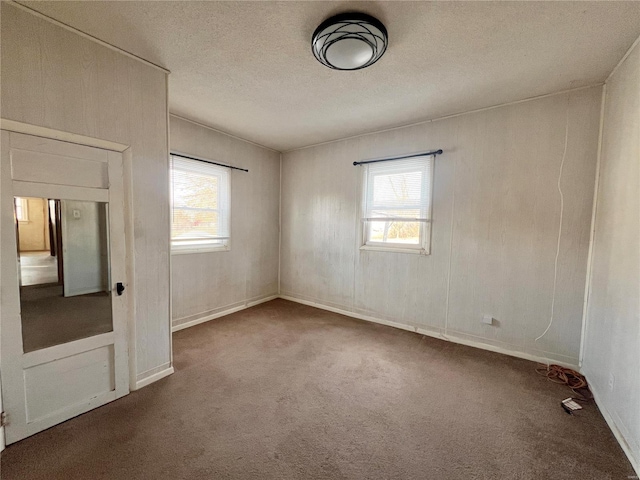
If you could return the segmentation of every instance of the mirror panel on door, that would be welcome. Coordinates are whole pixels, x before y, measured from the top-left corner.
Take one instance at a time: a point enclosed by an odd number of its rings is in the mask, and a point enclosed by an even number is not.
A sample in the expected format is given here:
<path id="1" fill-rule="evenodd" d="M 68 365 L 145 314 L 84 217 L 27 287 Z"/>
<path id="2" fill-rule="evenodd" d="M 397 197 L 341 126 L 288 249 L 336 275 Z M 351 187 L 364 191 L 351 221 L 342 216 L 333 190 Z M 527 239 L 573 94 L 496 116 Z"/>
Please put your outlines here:
<path id="1" fill-rule="evenodd" d="M 23 346 L 25 353 L 113 331 L 110 279 L 108 204 L 100 202 L 55 199 L 15 197 L 17 226 L 16 232 L 20 267 L 20 300 Z"/>

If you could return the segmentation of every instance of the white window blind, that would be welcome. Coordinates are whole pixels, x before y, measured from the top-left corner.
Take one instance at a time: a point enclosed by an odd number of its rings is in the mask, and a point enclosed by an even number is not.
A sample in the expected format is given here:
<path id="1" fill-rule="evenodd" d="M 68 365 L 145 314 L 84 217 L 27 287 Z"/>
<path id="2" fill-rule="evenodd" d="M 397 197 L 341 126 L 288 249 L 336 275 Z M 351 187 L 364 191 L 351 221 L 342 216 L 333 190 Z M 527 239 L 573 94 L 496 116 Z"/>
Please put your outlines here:
<path id="1" fill-rule="evenodd" d="M 404 249 L 414 249 L 429 253 L 432 188 L 433 156 L 425 156 L 401 160 L 368 164 L 365 169 L 365 180 L 363 217 L 365 245 Z"/>
<path id="2" fill-rule="evenodd" d="M 172 208 L 172 250 L 194 250 L 219 248 L 228 246 L 230 234 L 230 173 L 228 168 L 215 165 L 201 161 L 187 159 L 172 155 L 171 160 Z"/>

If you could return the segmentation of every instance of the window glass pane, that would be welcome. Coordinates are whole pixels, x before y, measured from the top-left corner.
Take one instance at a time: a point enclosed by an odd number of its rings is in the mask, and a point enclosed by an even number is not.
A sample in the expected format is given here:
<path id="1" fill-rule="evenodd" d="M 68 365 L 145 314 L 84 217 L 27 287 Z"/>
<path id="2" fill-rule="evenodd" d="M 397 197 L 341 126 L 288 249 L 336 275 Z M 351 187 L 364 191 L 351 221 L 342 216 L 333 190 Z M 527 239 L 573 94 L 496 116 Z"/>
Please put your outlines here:
<path id="1" fill-rule="evenodd" d="M 216 176 L 208 176 L 175 169 L 173 175 L 173 239 L 199 237 L 219 237 L 219 217 L 217 208 L 219 203 L 219 186 L 220 178 Z"/>
<path id="2" fill-rule="evenodd" d="M 363 216 L 364 220 L 365 243 L 404 246 L 427 249 L 431 202 L 431 177 L 432 157 L 417 157 L 386 163 L 377 163 L 368 165 L 365 173 L 366 181 Z"/>
<path id="3" fill-rule="evenodd" d="M 173 181 L 174 189 L 174 205 L 179 207 L 218 209 L 218 190 L 220 178 L 214 175 L 204 175 L 177 169 L 175 169 Z"/>
<path id="4" fill-rule="evenodd" d="M 369 231 L 370 231 L 369 238 L 370 241 L 386 243 L 398 243 L 412 245 L 418 245 L 420 242 L 420 230 L 421 226 L 420 222 L 409 222 L 395 221 L 391 222 L 375 221 L 371 221 Z"/>
<path id="5" fill-rule="evenodd" d="M 172 248 L 206 247 L 208 245 L 225 245 L 229 237 L 229 169 L 201 161 L 191 160 L 176 156 L 172 156 L 171 180 L 172 186 Z"/>
<path id="6" fill-rule="evenodd" d="M 173 223 L 174 227 L 173 232 L 173 238 L 177 240 L 188 238 L 215 238 L 219 237 L 219 215 L 217 211 L 191 208 L 183 208 L 175 207 L 173 213 Z"/>
<path id="7" fill-rule="evenodd" d="M 28 221 L 28 204 L 26 198 L 19 197 L 15 197 L 15 209 L 16 217 L 18 221 L 24 221 L 22 222 Z"/>

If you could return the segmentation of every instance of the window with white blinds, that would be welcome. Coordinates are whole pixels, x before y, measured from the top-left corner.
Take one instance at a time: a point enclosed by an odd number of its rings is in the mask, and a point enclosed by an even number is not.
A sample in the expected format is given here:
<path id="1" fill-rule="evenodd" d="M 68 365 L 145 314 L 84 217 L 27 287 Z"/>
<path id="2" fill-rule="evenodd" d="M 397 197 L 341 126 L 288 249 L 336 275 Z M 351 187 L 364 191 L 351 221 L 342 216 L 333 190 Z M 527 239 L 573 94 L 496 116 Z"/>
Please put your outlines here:
<path id="1" fill-rule="evenodd" d="M 173 251 L 181 251 L 223 249 L 228 248 L 230 233 L 230 173 L 228 168 L 201 161 L 186 159 L 172 154 L 170 171 L 172 191 L 172 224 L 171 245 Z"/>
<path id="2" fill-rule="evenodd" d="M 430 239 L 433 161 L 432 155 L 401 160 L 368 164 L 365 168 L 365 181 L 363 209 L 364 245 L 388 249 L 409 250 L 428 255 L 430 248 Z"/>
<path id="3" fill-rule="evenodd" d="M 20 197 L 15 197 L 15 211 L 16 219 L 21 222 L 26 222 L 29 220 L 28 215 L 28 199 Z"/>

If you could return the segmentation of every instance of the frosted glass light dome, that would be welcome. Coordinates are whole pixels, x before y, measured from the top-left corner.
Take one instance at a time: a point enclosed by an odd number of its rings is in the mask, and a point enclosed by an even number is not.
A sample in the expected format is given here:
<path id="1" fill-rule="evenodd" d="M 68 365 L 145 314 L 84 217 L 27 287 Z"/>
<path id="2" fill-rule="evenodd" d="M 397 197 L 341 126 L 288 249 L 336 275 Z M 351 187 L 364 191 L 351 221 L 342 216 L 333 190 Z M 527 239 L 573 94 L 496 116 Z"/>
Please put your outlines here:
<path id="1" fill-rule="evenodd" d="M 340 70 L 356 70 L 367 67 L 376 62 L 384 53 L 387 47 L 388 38 L 386 29 L 382 23 L 373 17 L 360 13 L 346 13 L 337 15 L 326 20 L 317 28 L 312 37 L 312 50 L 316 59 L 329 68 Z"/>

